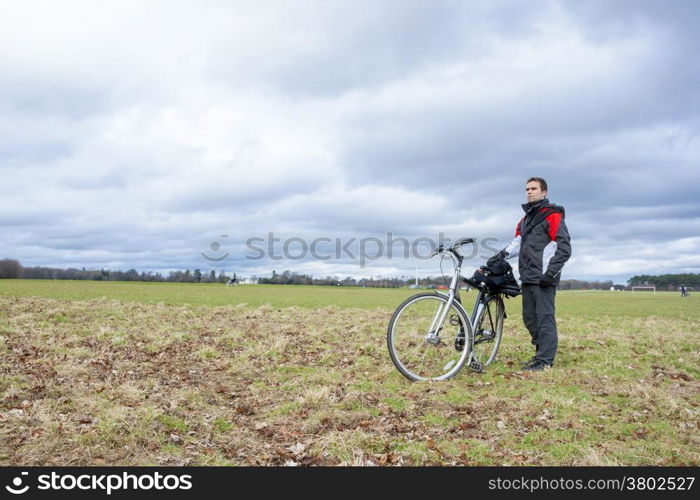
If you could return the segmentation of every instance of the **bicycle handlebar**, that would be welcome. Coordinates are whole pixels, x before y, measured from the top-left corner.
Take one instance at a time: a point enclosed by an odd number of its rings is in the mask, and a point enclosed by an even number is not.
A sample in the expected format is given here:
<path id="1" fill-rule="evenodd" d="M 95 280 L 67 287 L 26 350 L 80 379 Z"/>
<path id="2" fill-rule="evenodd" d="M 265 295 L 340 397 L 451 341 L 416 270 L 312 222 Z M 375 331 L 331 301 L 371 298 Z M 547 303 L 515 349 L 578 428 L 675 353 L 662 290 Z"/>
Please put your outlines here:
<path id="1" fill-rule="evenodd" d="M 466 237 L 458 240 L 453 244 L 452 248 L 456 248 L 466 244 L 474 243 L 477 240 L 474 238 Z"/>
<path id="2" fill-rule="evenodd" d="M 445 251 L 451 252 L 461 259 L 462 255 L 458 253 L 458 248 L 464 245 L 476 242 L 475 238 L 468 237 L 464 237 L 457 240 L 453 245 L 448 248 L 445 248 L 444 245 L 440 245 L 435 251 L 431 253 L 430 258 L 431 258 Z"/>

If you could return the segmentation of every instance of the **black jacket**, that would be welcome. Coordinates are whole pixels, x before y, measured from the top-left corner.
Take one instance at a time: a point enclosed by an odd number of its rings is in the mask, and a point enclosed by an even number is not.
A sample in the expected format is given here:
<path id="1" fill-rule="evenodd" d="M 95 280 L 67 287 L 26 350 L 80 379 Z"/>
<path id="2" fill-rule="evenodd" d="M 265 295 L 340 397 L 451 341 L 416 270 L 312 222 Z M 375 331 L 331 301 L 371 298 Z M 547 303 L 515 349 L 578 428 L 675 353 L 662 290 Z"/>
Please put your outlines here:
<path id="1" fill-rule="evenodd" d="M 570 237 L 564 220 L 565 212 L 563 207 L 555 205 L 545 199 L 538 202 L 522 204 L 525 215 L 518 223 L 516 227 L 515 238 L 504 250 L 507 258 L 519 256 L 519 271 L 522 284 L 539 284 L 544 273 L 555 287 L 559 282 L 562 268 L 571 255 Z"/>

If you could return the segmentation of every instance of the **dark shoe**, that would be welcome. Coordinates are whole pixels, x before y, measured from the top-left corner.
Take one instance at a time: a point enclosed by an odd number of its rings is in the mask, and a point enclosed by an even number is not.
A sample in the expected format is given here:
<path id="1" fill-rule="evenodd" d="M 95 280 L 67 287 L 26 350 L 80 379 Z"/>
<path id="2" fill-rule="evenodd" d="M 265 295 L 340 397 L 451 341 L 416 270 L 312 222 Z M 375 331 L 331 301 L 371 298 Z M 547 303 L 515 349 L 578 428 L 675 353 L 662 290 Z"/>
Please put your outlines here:
<path id="1" fill-rule="evenodd" d="M 553 366 L 549 364 L 538 360 L 537 360 L 530 365 L 524 368 L 523 367 L 523 371 L 542 371 L 547 367 L 551 368 Z"/>
<path id="2" fill-rule="evenodd" d="M 521 363 L 522 368 L 525 368 L 531 365 L 536 362 L 536 356 L 533 356 L 529 359 Z"/>

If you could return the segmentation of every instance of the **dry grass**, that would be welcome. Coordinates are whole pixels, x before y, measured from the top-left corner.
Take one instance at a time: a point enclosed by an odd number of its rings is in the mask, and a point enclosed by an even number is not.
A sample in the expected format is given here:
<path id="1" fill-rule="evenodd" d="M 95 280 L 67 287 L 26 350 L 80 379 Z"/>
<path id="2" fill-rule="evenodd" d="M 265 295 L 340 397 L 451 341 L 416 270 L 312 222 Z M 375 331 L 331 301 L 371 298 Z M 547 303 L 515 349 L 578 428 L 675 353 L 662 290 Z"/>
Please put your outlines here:
<path id="1" fill-rule="evenodd" d="M 391 310 L 340 308 L 215 307 L 125 303 L 113 300 L 63 301 L 49 299 L 1 297 L 0 302 L 0 465 L 183 465 L 187 464 L 298 465 L 522 464 L 531 465 L 699 465 L 699 320 L 692 318 L 624 317 L 565 314 L 560 317 L 560 356 L 555 370 L 529 376 L 515 370 L 520 359 L 528 358 L 526 335 L 518 318 L 509 317 L 499 361 L 483 376 L 466 371 L 445 383 L 411 384 L 400 376 L 389 362 L 384 335 Z"/>

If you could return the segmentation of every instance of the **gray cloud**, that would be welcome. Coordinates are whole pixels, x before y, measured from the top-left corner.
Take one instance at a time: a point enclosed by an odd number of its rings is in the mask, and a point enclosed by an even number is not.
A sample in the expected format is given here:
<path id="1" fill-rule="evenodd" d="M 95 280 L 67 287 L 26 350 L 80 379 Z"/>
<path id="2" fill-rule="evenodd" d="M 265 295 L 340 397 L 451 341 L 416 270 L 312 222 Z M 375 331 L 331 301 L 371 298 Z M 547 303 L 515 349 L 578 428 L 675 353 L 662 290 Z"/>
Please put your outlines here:
<path id="1" fill-rule="evenodd" d="M 244 258 L 244 240 L 273 231 L 285 237 L 407 236 L 494 236 L 505 246 L 522 212 L 524 180 L 536 174 L 550 181 L 550 199 L 565 206 L 575 254 L 565 271 L 568 277 L 625 279 L 634 273 L 700 271 L 700 204 L 697 198 L 700 156 L 700 63 L 693 50 L 700 42 L 700 9 L 695 2 L 550 2 L 537 9 L 512 2 L 345 2 L 180 4 L 123 2 L 100 6 L 78 3 L 55 7 L 30 3 L 0 9 L 0 174 L 7 189 L 0 201 L 0 253 L 31 265 L 130 268 L 160 270 L 209 266 L 200 254 L 218 239 L 232 256 L 222 265 L 249 274 L 294 269 L 319 275 L 344 274 L 436 274 L 435 262 L 374 261 L 364 270 L 348 259 L 323 262 L 252 262 Z"/>

